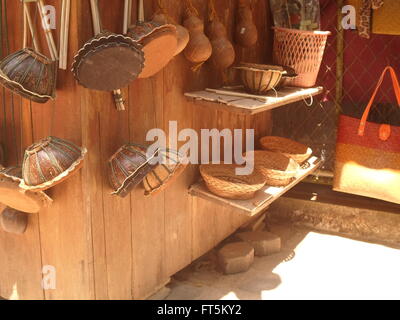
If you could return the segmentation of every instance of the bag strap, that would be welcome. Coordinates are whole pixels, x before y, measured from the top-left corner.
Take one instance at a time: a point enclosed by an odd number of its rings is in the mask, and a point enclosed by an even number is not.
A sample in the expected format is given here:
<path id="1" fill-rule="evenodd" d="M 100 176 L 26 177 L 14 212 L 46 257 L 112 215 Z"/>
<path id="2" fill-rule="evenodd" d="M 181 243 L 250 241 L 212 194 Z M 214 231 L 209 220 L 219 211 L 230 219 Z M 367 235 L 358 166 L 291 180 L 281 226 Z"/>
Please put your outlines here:
<path id="1" fill-rule="evenodd" d="M 373 104 L 375 100 L 377 94 L 384 80 L 387 71 L 389 71 L 391 76 L 392 81 L 396 97 L 399 106 L 400 108 L 400 86 L 398 78 L 395 71 L 391 66 L 387 66 L 384 70 L 379 80 L 375 90 L 371 98 L 361 119 L 359 128 L 358 133 L 358 135 L 363 136 L 365 131 L 365 128 L 370 111 Z"/>

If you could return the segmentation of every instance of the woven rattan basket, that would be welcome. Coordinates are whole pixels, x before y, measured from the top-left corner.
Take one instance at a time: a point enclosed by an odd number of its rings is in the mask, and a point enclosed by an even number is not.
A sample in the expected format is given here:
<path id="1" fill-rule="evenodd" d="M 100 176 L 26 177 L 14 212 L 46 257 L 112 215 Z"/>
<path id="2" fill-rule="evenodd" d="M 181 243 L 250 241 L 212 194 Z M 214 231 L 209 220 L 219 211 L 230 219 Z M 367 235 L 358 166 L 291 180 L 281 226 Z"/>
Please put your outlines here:
<path id="1" fill-rule="evenodd" d="M 245 154 L 247 161 L 254 161 L 255 168 L 263 174 L 266 180 L 266 184 L 272 186 L 285 186 L 289 184 L 297 174 L 300 169 L 299 165 L 292 159 L 282 154 L 269 151 L 258 150 L 256 151 L 250 151 Z"/>
<path id="2" fill-rule="evenodd" d="M 241 70 L 241 76 L 242 82 L 248 92 L 259 95 L 265 94 L 270 90 L 276 87 L 281 81 L 282 77 L 286 72 L 283 68 L 279 66 L 267 65 L 243 63 L 235 69 Z"/>
<path id="3" fill-rule="evenodd" d="M 312 153 L 312 149 L 298 142 L 286 138 L 274 136 L 267 136 L 260 139 L 260 144 L 262 149 L 281 153 L 286 156 L 291 158 L 300 164 L 304 162 L 311 157 Z"/>
<path id="4" fill-rule="evenodd" d="M 209 164 L 200 166 L 200 172 L 205 182 L 208 189 L 213 193 L 224 198 L 242 200 L 252 199 L 257 191 L 259 191 L 265 184 L 265 178 L 259 171 L 255 170 L 249 175 L 236 175 L 236 171 L 237 165 L 222 164 L 218 165 Z"/>

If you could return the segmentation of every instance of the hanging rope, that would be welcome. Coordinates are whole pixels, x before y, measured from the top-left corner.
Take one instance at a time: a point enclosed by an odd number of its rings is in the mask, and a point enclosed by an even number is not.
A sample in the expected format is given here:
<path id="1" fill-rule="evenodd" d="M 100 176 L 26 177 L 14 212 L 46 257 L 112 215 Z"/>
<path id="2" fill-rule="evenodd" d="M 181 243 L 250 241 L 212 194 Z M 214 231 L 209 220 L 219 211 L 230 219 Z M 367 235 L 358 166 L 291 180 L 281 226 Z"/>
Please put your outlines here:
<path id="1" fill-rule="evenodd" d="M 186 8 L 186 12 L 188 16 L 193 15 L 197 17 L 199 17 L 199 13 L 197 9 L 194 6 L 191 0 L 185 0 Z"/>
<path id="2" fill-rule="evenodd" d="M 215 6 L 214 0 L 209 0 L 208 3 L 208 17 L 210 22 L 215 21 L 213 20 L 218 20 L 218 15 L 216 11 Z"/>
<path id="3" fill-rule="evenodd" d="M 169 14 L 167 10 L 164 5 L 163 6 L 162 0 L 157 0 L 157 4 L 158 10 L 155 12 L 163 14 L 167 19 L 167 22 L 173 24 L 177 24 L 175 19 L 170 15 Z"/>

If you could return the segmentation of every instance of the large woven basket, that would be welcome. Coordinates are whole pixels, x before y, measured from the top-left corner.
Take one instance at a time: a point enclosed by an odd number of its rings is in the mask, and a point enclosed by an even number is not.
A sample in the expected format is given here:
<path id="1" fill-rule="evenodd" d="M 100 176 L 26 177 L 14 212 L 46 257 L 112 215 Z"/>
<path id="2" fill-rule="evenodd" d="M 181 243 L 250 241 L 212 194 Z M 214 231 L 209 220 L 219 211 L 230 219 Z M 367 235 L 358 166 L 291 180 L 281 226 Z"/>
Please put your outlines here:
<path id="1" fill-rule="evenodd" d="M 250 151 L 244 154 L 248 161 L 254 161 L 255 169 L 261 172 L 266 180 L 266 184 L 272 186 L 285 186 L 289 184 L 297 174 L 300 169 L 299 165 L 292 159 L 287 157 L 282 154 L 268 151 L 259 150 L 255 151 Z"/>
<path id="2" fill-rule="evenodd" d="M 311 157 L 312 153 L 312 149 L 298 142 L 286 138 L 274 136 L 267 136 L 260 139 L 260 144 L 262 149 L 271 151 L 281 153 L 288 157 L 292 158 L 294 160 L 298 163 L 301 164 Z"/>
<path id="3" fill-rule="evenodd" d="M 255 170 L 249 175 L 236 175 L 235 169 L 239 167 L 236 165 L 223 164 L 217 165 L 209 164 L 200 166 L 200 172 L 205 182 L 208 189 L 213 193 L 224 198 L 242 200 L 252 199 L 257 191 L 259 191 L 265 184 L 265 178 L 259 171 Z"/>
<path id="4" fill-rule="evenodd" d="M 294 29 L 279 28 L 275 26 L 274 39 L 274 45 L 273 49 L 274 53 L 274 62 L 281 65 L 289 66 L 295 69 L 295 70 L 299 77 L 287 81 L 287 86 L 304 87 L 312 87 L 315 85 L 321 64 L 328 36 L 330 35 L 330 31 L 306 31 Z"/>

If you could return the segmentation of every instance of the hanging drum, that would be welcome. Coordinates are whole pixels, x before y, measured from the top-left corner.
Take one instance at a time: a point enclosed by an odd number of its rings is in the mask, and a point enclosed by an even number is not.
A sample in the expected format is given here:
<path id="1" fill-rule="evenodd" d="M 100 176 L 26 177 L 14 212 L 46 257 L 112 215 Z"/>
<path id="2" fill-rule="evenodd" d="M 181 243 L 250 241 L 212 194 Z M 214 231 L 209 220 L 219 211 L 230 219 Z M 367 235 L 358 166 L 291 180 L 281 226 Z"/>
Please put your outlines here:
<path id="1" fill-rule="evenodd" d="M 15 167 L 11 167 L 4 170 L 0 172 L 0 203 L 17 210 L 28 213 L 38 213 L 43 207 L 47 207 L 52 203 L 52 199 L 43 192 L 37 192 L 26 190 L 21 189 L 19 185 L 22 183 L 21 174 L 21 168 Z"/>
<path id="2" fill-rule="evenodd" d="M 174 24 L 164 24 L 154 21 L 144 22 L 144 13 L 143 0 L 139 0 L 139 15 L 137 24 L 130 27 L 127 35 L 142 45 L 145 57 L 145 64 L 143 69 L 138 78 L 147 78 L 153 76 L 165 67 L 175 55 L 178 43 L 177 36 L 177 30 Z"/>
<path id="3" fill-rule="evenodd" d="M 161 150 L 158 157 L 159 161 L 157 166 L 144 178 L 143 183 L 145 190 L 145 195 L 153 195 L 163 190 L 171 184 L 185 169 L 187 165 L 187 159 L 177 152 L 177 151 L 169 149 Z"/>
<path id="4" fill-rule="evenodd" d="M 143 178 L 153 169 L 154 165 L 150 164 L 151 160 L 158 154 L 158 149 L 148 157 L 146 153 L 147 147 L 135 144 L 127 144 L 119 149 L 110 159 L 108 165 L 108 173 L 110 184 L 114 191 L 112 194 L 124 197 L 135 187 L 142 182 Z"/>
<path id="5" fill-rule="evenodd" d="M 5 87 L 24 98 L 31 100 L 38 103 L 44 103 L 51 99 L 55 98 L 57 74 L 57 66 L 55 62 L 57 57 L 52 46 L 54 42 L 51 32 L 46 32 L 46 37 L 52 59 L 49 58 L 38 52 L 36 41 L 34 41 L 35 46 L 35 50 L 30 48 L 25 48 L 10 55 L 1 61 L 0 66 L 0 83 Z M 29 14 L 27 10 L 26 4 L 24 1 L 25 18 Z M 30 23 L 33 40 L 35 40 L 33 30 Z M 41 3 L 39 0 L 38 5 L 41 9 Z M 24 42 L 26 44 L 26 32 Z"/>
<path id="6" fill-rule="evenodd" d="M 143 68 L 144 62 L 144 55 L 141 46 L 132 39 L 125 36 L 108 32 L 102 32 L 91 39 L 80 49 L 75 57 L 72 67 L 72 71 L 79 84 L 90 89 L 104 91 L 113 91 L 128 86 L 130 82 L 136 79 Z"/>
<path id="7" fill-rule="evenodd" d="M 53 137 L 48 137 L 30 146 L 25 152 L 23 161 L 22 174 L 23 180 L 20 186 L 26 190 L 45 190 L 52 187 L 68 178 L 82 167 L 84 158 L 87 151 L 85 148 L 81 148 L 68 141 Z"/>

